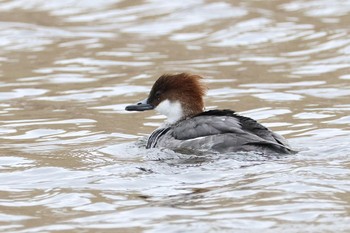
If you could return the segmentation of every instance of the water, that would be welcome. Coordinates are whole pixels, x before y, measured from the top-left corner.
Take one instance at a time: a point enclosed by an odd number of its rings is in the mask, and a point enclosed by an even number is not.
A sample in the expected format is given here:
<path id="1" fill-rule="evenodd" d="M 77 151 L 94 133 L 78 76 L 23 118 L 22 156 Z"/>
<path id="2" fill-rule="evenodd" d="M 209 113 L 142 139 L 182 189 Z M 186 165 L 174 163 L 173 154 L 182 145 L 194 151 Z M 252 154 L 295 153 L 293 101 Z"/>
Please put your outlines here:
<path id="1" fill-rule="evenodd" d="M 255 1 L 206 1 L 202 0 L 178 1 L 124 1 L 120 0 L 90 1 L 70 0 L 48 1 L 1 0 L 0 8 L 0 232 L 307 232 L 350 232 L 350 104 L 349 100 L 350 92 L 350 1 L 305 0 Z M 155 79 L 163 73 L 180 72 L 184 71 L 203 75 L 208 88 L 206 100 L 207 108 L 230 108 L 258 120 L 275 131 L 283 134 L 300 153 L 293 156 L 265 157 L 248 153 L 200 156 L 178 154 L 165 150 L 144 150 L 145 136 L 162 123 L 163 118 L 153 112 L 135 113 L 125 112 L 123 107 L 145 97 Z"/>

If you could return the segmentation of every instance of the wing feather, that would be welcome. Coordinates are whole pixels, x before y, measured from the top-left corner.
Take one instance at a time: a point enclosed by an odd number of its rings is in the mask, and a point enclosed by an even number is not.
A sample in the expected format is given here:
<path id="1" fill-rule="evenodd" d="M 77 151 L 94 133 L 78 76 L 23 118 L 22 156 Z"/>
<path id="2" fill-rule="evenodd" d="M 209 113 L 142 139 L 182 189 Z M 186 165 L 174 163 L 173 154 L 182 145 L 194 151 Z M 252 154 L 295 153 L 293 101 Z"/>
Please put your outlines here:
<path id="1" fill-rule="evenodd" d="M 281 136 L 273 132 L 253 119 L 235 114 L 233 111 L 227 110 L 211 110 L 187 120 L 182 121 L 173 127 L 173 136 L 178 140 L 186 140 L 215 135 L 232 135 L 228 138 L 234 138 L 236 144 L 241 145 L 254 145 L 277 148 L 279 150 L 291 150 L 286 140 Z M 225 143 L 230 143 L 226 141 Z"/>

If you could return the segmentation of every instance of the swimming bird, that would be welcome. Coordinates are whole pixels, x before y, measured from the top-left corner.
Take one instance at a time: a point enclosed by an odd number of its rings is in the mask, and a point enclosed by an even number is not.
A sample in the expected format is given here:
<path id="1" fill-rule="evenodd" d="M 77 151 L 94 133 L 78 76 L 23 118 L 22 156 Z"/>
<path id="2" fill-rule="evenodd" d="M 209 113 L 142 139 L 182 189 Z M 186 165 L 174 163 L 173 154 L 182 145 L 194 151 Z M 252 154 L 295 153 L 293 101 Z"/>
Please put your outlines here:
<path id="1" fill-rule="evenodd" d="M 176 151 L 209 151 L 223 153 L 245 151 L 254 151 L 264 153 L 283 153 L 288 154 L 293 152 L 285 138 L 269 129 L 251 118 L 239 115 L 234 111 L 226 109 L 222 110 L 213 110 L 205 111 L 203 97 L 206 91 L 206 88 L 201 81 L 201 76 L 185 73 L 177 74 L 165 74 L 159 77 L 154 84 L 147 98 L 133 105 L 126 106 L 126 111 L 141 111 L 154 110 L 167 117 L 166 122 L 149 136 L 146 148 L 167 148 Z"/>

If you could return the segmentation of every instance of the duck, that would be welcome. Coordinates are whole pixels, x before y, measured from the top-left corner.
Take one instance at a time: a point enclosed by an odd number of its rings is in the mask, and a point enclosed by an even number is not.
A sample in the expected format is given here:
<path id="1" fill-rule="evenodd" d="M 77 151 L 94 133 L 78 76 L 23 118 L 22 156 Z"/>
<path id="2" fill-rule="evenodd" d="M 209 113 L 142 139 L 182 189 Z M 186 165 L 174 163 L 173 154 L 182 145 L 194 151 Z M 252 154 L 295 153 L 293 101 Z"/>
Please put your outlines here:
<path id="1" fill-rule="evenodd" d="M 164 74 L 157 79 L 151 89 L 147 98 L 134 104 L 127 105 L 125 111 L 142 111 L 155 110 L 159 113 L 166 116 L 166 121 L 148 137 L 146 148 L 166 148 L 177 152 L 186 151 L 204 151 L 219 153 L 242 152 L 257 152 L 265 154 L 277 153 L 278 154 L 290 154 L 294 152 L 284 137 L 272 131 L 255 120 L 245 116 L 240 115 L 234 111 L 229 109 L 225 109 L 205 110 L 204 102 L 203 98 L 206 93 L 206 88 L 202 81 L 202 77 L 198 75 L 187 73 L 180 73 L 176 74 Z"/>

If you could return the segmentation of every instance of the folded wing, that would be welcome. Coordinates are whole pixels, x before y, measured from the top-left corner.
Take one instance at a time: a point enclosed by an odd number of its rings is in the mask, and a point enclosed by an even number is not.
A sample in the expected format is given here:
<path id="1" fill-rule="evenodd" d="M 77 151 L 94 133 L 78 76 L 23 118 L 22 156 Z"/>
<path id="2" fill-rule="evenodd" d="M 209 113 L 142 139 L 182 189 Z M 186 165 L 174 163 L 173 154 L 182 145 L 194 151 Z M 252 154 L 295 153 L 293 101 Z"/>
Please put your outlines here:
<path id="1" fill-rule="evenodd" d="M 187 140 L 206 137 L 222 135 L 221 137 L 215 137 L 222 139 L 213 147 L 235 147 L 240 150 L 246 149 L 250 151 L 252 147 L 265 147 L 278 152 L 291 153 L 292 151 L 284 138 L 270 130 L 254 120 L 250 118 L 238 115 L 229 110 L 211 110 L 213 111 L 208 111 L 194 117 L 189 121 L 183 121 L 174 127 L 173 136 L 178 140 Z"/>

